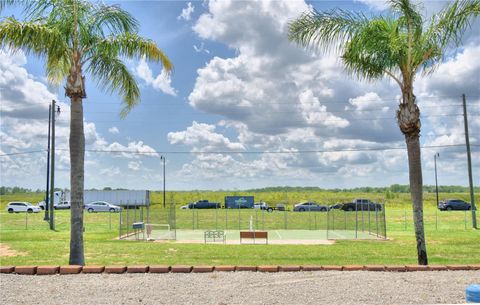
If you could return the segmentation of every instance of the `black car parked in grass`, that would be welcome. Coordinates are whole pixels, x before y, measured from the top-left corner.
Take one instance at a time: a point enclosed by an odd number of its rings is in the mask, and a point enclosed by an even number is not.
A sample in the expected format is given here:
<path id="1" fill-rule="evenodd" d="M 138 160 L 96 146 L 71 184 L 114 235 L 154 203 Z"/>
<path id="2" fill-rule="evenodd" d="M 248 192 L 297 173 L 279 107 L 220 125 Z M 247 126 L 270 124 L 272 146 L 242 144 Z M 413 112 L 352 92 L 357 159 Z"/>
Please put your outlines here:
<path id="1" fill-rule="evenodd" d="M 348 211 L 381 211 L 382 209 L 382 205 L 380 204 L 371 202 L 367 203 L 364 202 L 360 203 L 350 202 L 352 203 L 344 203 L 340 208 L 341 210 Z"/>
<path id="2" fill-rule="evenodd" d="M 438 209 L 443 211 L 448 210 L 446 211 L 455 210 L 470 210 L 471 208 L 471 204 L 459 199 L 446 199 L 448 200 L 441 201 L 438 205 Z"/>
<path id="3" fill-rule="evenodd" d="M 197 201 L 181 207 L 181 209 L 220 209 L 221 207 L 220 203 L 212 202 L 207 201 L 209 200 L 201 200 Z"/>

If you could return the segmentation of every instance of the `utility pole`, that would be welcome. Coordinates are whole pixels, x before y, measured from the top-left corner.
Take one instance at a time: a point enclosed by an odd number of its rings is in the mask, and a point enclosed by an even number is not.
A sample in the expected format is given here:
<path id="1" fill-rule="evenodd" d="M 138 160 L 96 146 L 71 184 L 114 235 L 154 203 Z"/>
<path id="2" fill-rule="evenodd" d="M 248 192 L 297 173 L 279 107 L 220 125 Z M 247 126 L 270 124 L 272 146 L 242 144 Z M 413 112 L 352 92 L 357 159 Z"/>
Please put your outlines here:
<path id="1" fill-rule="evenodd" d="M 50 182 L 50 202 L 49 213 L 50 217 L 49 222 L 51 230 L 55 230 L 54 213 L 54 190 L 55 156 L 55 112 L 56 114 L 55 100 L 52 100 L 51 110 L 52 126 L 51 152 L 50 153 L 51 159 Z M 60 112 L 60 108 L 58 108 L 58 113 Z"/>
<path id="2" fill-rule="evenodd" d="M 435 172 L 435 177 L 436 193 L 436 197 L 437 209 L 439 204 L 438 188 L 437 171 L 437 167 L 436 160 L 438 156 L 439 158 L 439 153 L 436 153 L 434 156 Z"/>
<path id="3" fill-rule="evenodd" d="M 45 211 L 44 220 L 47 221 L 49 220 L 49 208 L 48 210 L 49 204 L 49 180 L 50 160 L 50 139 L 51 123 L 51 119 L 52 109 L 50 104 L 49 107 L 49 112 L 48 129 L 47 158 L 47 167 L 46 188 L 46 192 L 45 199 L 44 204 L 45 202 L 44 209 Z"/>
<path id="4" fill-rule="evenodd" d="M 468 126 L 467 112 L 466 103 L 466 99 L 465 94 L 462 94 L 463 102 L 464 122 L 467 153 L 468 167 L 469 182 L 470 192 L 470 196 L 472 216 L 472 227 L 477 230 L 476 215 L 476 207 L 474 199 L 473 178 L 472 173 L 472 169 L 471 156 L 469 139 Z"/>

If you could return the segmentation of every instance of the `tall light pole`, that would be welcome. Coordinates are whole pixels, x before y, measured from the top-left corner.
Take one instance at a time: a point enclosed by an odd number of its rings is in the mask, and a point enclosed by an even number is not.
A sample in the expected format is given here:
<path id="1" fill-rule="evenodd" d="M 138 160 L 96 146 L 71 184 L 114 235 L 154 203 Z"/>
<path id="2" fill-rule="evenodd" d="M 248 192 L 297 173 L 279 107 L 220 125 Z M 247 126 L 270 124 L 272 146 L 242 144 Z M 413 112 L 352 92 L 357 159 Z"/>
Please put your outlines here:
<path id="1" fill-rule="evenodd" d="M 51 110 L 51 147 L 50 156 L 51 160 L 50 179 L 50 189 L 49 221 L 50 229 L 55 231 L 54 210 L 54 206 L 55 198 L 54 189 L 55 189 L 54 185 L 55 163 L 55 114 L 60 115 L 60 107 L 56 105 L 56 101 L 52 99 Z"/>
<path id="2" fill-rule="evenodd" d="M 436 197 L 437 209 L 439 204 L 438 188 L 437 171 L 437 165 L 436 160 L 438 156 L 439 158 L 439 153 L 436 153 L 434 156 L 435 173 L 435 177 L 436 193 Z"/>
<path id="3" fill-rule="evenodd" d="M 50 157 L 50 145 L 51 137 L 50 139 L 51 125 L 51 121 L 52 109 L 50 104 L 49 106 L 49 110 L 48 129 L 48 134 L 47 155 L 47 168 L 46 187 L 46 191 L 44 204 L 44 208 L 45 212 L 44 219 L 45 221 L 49 221 L 49 185 Z"/>
<path id="4" fill-rule="evenodd" d="M 162 160 L 163 160 L 163 207 L 166 208 L 166 201 L 165 184 L 165 160 L 166 160 L 164 156 L 163 155 L 159 158 Z"/>
<path id="5" fill-rule="evenodd" d="M 50 230 L 55 230 L 54 215 L 54 202 L 55 198 L 54 193 L 54 184 L 55 162 L 55 108 L 56 110 L 55 104 L 55 100 L 52 100 L 51 109 L 52 125 L 51 136 L 52 134 L 51 143 L 51 149 L 50 156 L 51 160 L 50 181 L 50 186 L 49 219 Z"/>

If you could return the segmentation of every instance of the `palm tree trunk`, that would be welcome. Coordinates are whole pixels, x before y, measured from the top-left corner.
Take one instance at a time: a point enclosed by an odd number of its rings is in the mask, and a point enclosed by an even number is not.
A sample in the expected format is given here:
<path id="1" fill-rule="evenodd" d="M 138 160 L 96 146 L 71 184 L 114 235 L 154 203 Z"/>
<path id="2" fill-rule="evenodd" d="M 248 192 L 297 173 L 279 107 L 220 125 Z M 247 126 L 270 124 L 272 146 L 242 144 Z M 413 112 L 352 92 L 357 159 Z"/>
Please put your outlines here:
<path id="1" fill-rule="evenodd" d="M 69 263 L 72 265 L 85 265 L 84 253 L 83 234 L 84 229 L 83 224 L 84 202 L 83 198 L 84 190 L 84 168 L 85 140 L 83 122 L 83 110 L 82 99 L 86 97 L 84 86 L 84 79 L 82 75 L 81 58 L 81 53 L 75 50 L 72 55 L 72 64 L 66 85 L 66 95 L 70 97 L 71 101 L 70 146 L 70 153 L 71 173 L 70 177 L 71 187 L 71 227 L 70 250 L 70 256 Z"/>
<path id="2" fill-rule="evenodd" d="M 417 246 L 418 264 L 423 265 L 427 265 L 428 263 L 426 248 L 426 243 L 424 233 L 423 210 L 423 184 L 421 162 L 421 154 L 419 137 L 410 137 L 406 135 L 405 136 L 407 146 L 409 169 L 410 190 L 412 202 L 416 242 Z"/>
<path id="3" fill-rule="evenodd" d="M 397 113 L 397 117 L 400 128 L 405 137 L 407 147 L 409 170 L 410 193 L 411 193 L 415 233 L 417 248 L 418 264 L 423 265 L 427 265 L 428 263 L 424 230 L 423 213 L 423 184 L 421 160 L 420 140 L 419 142 L 421 124 L 420 121 L 420 112 L 415 100 L 413 93 L 404 93 L 404 101 L 399 106 Z"/>
<path id="4" fill-rule="evenodd" d="M 69 264 L 74 265 L 85 265 L 83 238 L 83 220 L 84 206 L 83 202 L 84 184 L 84 168 L 85 142 L 83 122 L 83 110 L 82 99 L 78 97 L 72 97 L 71 102 L 70 144 L 71 180 L 71 227 L 70 250 L 70 255 Z"/>

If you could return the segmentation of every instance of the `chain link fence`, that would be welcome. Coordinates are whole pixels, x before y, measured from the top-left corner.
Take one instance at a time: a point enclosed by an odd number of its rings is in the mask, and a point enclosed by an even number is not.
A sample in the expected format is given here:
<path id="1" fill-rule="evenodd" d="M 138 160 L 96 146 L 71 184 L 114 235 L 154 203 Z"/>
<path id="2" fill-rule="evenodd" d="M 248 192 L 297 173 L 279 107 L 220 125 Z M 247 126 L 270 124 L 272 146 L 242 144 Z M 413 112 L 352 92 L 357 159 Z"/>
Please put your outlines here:
<path id="1" fill-rule="evenodd" d="M 172 202 L 167 209 L 157 208 L 148 210 L 148 218 L 142 218 L 130 210 L 123 210 L 121 215 L 120 238 L 137 239 L 149 239 L 152 235 L 154 239 L 161 234 L 152 234 L 152 229 L 165 230 L 167 224 L 171 233 L 158 239 L 177 239 L 176 230 L 189 231 L 205 231 L 209 230 L 224 231 L 261 231 L 288 230 L 301 232 L 310 231 L 318 231 L 322 239 L 365 239 L 386 238 L 385 209 L 383 204 L 380 209 L 370 210 L 347 211 L 331 209 L 327 211 L 316 211 L 310 210 L 299 212 L 287 208 L 281 211 L 275 210 L 270 212 L 262 209 L 242 208 L 233 209 L 229 208 L 203 209 L 180 209 Z M 134 229 L 134 223 L 144 222 L 145 226 Z M 158 228 L 149 226 L 149 224 L 156 224 Z"/>
<path id="2" fill-rule="evenodd" d="M 170 201 L 167 208 L 158 208 L 151 210 L 149 206 L 132 206 L 123 208 L 120 213 L 119 222 L 119 239 L 127 239 L 144 240 L 149 239 L 153 240 L 157 239 L 176 240 L 176 216 L 175 203 Z"/>

